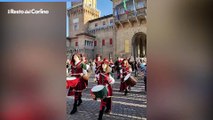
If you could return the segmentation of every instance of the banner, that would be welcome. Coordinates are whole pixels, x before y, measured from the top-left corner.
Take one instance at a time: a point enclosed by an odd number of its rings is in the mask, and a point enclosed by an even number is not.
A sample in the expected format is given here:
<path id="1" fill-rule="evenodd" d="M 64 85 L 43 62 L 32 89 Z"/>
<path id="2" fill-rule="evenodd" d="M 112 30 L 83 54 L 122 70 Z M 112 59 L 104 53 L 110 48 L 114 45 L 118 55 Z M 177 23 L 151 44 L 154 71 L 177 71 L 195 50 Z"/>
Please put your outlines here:
<path id="1" fill-rule="evenodd" d="M 125 40 L 125 44 L 124 42 L 125 46 L 125 53 L 129 53 L 130 52 L 129 47 L 130 47 L 129 44 L 129 40 Z"/>

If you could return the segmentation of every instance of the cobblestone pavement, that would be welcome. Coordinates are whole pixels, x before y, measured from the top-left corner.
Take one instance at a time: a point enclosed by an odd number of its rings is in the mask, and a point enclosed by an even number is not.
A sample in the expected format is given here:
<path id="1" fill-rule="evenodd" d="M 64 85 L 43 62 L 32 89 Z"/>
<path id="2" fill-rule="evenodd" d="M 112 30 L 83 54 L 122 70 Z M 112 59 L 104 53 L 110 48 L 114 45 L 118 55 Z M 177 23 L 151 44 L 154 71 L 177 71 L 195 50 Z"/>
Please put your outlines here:
<path id="1" fill-rule="evenodd" d="M 119 92 L 120 81 L 121 80 L 115 79 L 115 83 L 113 86 L 112 110 L 111 114 L 108 115 L 104 114 L 103 119 L 104 120 L 146 120 L 146 103 L 147 103 L 146 99 L 146 95 L 144 92 L 144 83 L 140 76 L 138 82 L 136 86 L 132 87 L 130 93 L 128 93 L 125 97 L 123 92 Z M 72 110 L 73 104 L 73 96 L 67 96 L 67 120 L 97 120 L 99 112 L 100 100 L 94 101 L 90 96 L 90 89 L 97 84 L 93 81 L 95 75 L 91 75 L 88 88 L 83 91 L 82 97 L 83 103 L 78 108 L 78 112 L 73 115 L 69 115 L 70 111 Z"/>

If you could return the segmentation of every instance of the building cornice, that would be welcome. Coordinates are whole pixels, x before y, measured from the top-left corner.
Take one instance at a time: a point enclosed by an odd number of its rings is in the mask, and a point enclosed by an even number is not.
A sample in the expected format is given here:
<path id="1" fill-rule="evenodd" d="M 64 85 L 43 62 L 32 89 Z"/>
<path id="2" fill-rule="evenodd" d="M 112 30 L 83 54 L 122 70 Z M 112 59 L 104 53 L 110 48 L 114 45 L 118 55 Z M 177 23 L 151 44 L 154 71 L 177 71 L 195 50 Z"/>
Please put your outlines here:
<path id="1" fill-rule="evenodd" d="M 88 33 L 78 33 L 80 34 L 76 34 L 76 36 L 85 35 L 93 38 L 97 38 L 95 36 Z"/>
<path id="2" fill-rule="evenodd" d="M 108 18 L 113 17 L 113 14 L 111 14 L 101 17 L 88 21 L 89 23 L 100 20 Z"/>
<path id="3" fill-rule="evenodd" d="M 76 39 L 79 37 L 68 37 L 65 39 L 69 40 Z"/>

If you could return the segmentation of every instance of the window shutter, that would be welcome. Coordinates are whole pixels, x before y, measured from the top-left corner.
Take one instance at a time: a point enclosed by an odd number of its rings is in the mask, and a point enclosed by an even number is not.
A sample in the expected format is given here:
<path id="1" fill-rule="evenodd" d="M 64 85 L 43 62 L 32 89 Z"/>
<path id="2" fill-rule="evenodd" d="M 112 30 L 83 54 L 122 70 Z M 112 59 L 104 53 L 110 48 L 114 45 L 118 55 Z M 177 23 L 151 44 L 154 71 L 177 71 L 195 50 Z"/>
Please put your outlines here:
<path id="1" fill-rule="evenodd" d="M 94 46 L 97 46 L 97 41 L 94 41 Z"/>
<path id="2" fill-rule="evenodd" d="M 103 38 L 102 42 L 102 46 L 105 46 L 105 40 Z"/>
<path id="3" fill-rule="evenodd" d="M 112 38 L 110 38 L 110 45 L 112 45 Z"/>

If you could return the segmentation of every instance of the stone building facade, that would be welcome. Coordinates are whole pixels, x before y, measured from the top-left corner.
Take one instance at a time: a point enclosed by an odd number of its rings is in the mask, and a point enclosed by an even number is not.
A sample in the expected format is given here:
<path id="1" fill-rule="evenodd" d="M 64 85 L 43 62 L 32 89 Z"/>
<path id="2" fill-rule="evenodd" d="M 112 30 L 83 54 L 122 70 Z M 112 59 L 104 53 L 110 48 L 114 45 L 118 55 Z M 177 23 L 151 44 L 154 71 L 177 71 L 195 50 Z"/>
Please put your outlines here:
<path id="1" fill-rule="evenodd" d="M 96 54 L 100 54 L 104 57 L 113 57 L 114 55 L 114 47 L 115 39 L 114 32 L 115 32 L 113 14 L 102 17 L 89 21 L 88 29 L 88 33 L 92 34 L 92 35 L 96 36 L 95 40 L 94 41 L 94 53 Z"/>
<path id="2" fill-rule="evenodd" d="M 118 56 L 128 57 L 129 56 L 142 57 L 146 56 L 146 43 L 147 45 L 146 34 L 147 29 L 146 22 L 147 24 L 146 17 L 146 12 L 147 0 L 126 0 L 125 4 L 122 0 L 111 0 L 113 4 L 113 14 L 108 15 L 106 16 L 100 17 L 100 12 L 96 8 L 96 0 L 83 0 L 80 2 L 73 2 L 71 9 L 68 10 L 69 21 L 70 35 L 67 39 L 67 44 L 68 56 L 74 52 L 72 51 L 78 51 L 86 55 L 90 59 L 94 59 L 96 54 L 100 54 L 104 57 L 112 57 L 114 58 Z M 125 6 L 126 4 L 126 10 Z"/>

